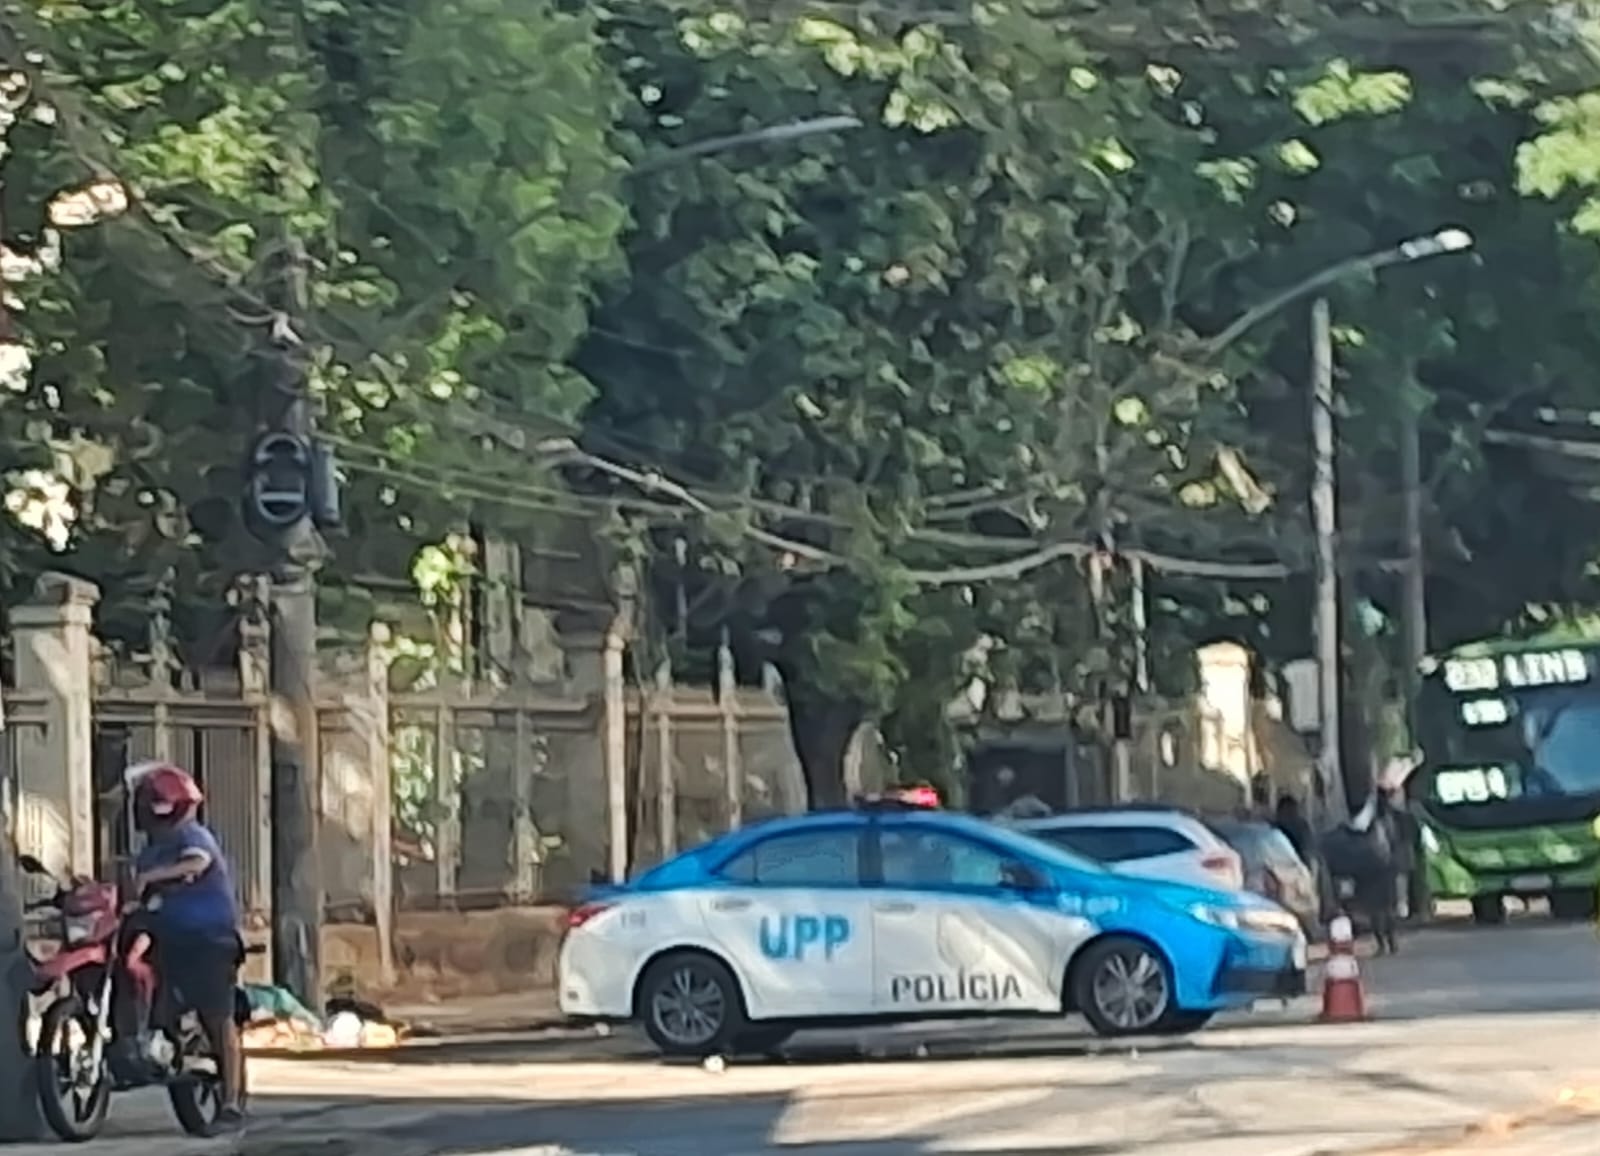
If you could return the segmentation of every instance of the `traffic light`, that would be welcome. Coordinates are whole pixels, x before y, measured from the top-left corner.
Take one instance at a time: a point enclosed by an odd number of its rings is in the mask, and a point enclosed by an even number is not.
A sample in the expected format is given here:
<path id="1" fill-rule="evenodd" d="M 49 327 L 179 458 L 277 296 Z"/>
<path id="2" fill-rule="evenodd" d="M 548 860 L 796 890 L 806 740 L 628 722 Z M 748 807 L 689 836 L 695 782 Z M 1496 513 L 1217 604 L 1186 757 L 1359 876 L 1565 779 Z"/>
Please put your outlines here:
<path id="1" fill-rule="evenodd" d="M 331 445 L 281 430 L 272 430 L 259 436 L 250 450 L 246 471 L 245 519 L 254 534 L 265 539 L 275 539 L 308 517 L 320 529 L 332 529 L 340 524 L 341 503 L 336 459 Z"/>

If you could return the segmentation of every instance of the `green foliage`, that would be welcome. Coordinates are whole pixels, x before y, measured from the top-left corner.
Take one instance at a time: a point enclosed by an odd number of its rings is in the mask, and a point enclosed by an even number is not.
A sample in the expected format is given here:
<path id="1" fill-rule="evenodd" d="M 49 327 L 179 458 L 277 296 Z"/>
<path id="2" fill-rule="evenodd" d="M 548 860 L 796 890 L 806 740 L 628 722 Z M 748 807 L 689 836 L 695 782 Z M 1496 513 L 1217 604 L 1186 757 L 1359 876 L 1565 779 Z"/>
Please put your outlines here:
<path id="1" fill-rule="evenodd" d="M 494 447 L 460 428 L 459 409 L 493 403 L 570 420 L 592 393 L 564 357 L 585 330 L 589 281 L 616 268 L 620 164 L 609 140 L 617 86 L 599 64 L 591 21 L 536 1 L 480 0 L 454 6 L 320 3 L 297 19 L 292 8 L 244 1 L 201 10 L 182 6 L 49 4 L 21 23 L 26 44 L 48 61 L 70 155 L 81 169 L 110 168 L 138 192 L 139 209 L 92 248 L 68 254 L 73 337 L 39 371 L 71 385 L 55 416 L 56 437 L 97 447 L 110 468 L 78 493 L 84 512 L 69 548 L 70 564 L 109 587 L 111 633 L 124 593 L 130 597 L 129 630 L 150 577 L 176 568 L 181 589 L 214 594 L 234 574 L 267 561 L 236 518 L 243 447 L 286 378 L 273 347 L 274 311 L 292 303 L 286 239 L 304 249 L 305 306 L 293 312 L 327 430 L 354 448 L 353 532 L 336 556 L 343 573 L 403 573 L 413 550 L 474 516 L 449 481 L 464 465 L 495 465 Z M 502 452 L 502 470 L 521 461 Z"/>
<path id="2" fill-rule="evenodd" d="M 814 796 L 833 798 L 851 729 L 878 719 L 912 774 L 939 777 L 958 755 L 945 707 L 968 682 L 1085 702 L 1132 683 L 1131 577 L 1120 565 L 1091 593 L 1081 555 L 1092 538 L 1148 554 L 1307 567 L 1304 312 L 1292 305 L 1222 349 L 1208 339 L 1252 305 L 1322 269 L 1452 225 L 1474 233 L 1475 253 L 1343 280 L 1328 290 L 1336 317 L 1344 539 L 1353 590 L 1393 614 L 1398 430 L 1416 417 L 1423 431 L 1434 619 L 1442 639 L 1588 596 L 1597 523 L 1580 484 L 1484 449 L 1484 431 L 1538 401 L 1593 408 L 1600 134 L 1584 38 L 1560 40 L 1532 12 L 1451 0 L 1422 17 L 1401 4 L 1155 5 L 1117 14 L 978 5 L 970 17 L 691 1 L 583 10 L 551 0 L 321 0 L 300 12 L 258 1 L 102 6 L 50 0 L 11 29 L 60 123 L 18 120 L 6 169 L 4 223 L 14 252 L 40 247 L 43 205 L 109 170 L 125 179 L 135 211 L 67 238 L 59 268 L 16 286 L 34 369 L 21 388 L 0 387 L 0 446 L 13 477 L 52 468 L 78 497 L 60 559 L 40 533 L 0 521 L 0 584 L 61 561 L 107 585 L 111 632 L 140 629 L 139 596 L 171 571 L 183 606 L 204 604 L 234 572 L 263 564 L 234 515 L 241 447 L 283 395 L 274 319 L 294 287 L 286 258 L 301 249 L 306 303 L 294 318 L 326 427 L 352 471 L 350 535 L 337 544 L 334 576 L 406 576 L 452 613 L 473 562 L 455 547 L 467 522 L 518 539 L 551 513 L 594 513 L 599 536 L 645 566 L 675 654 L 709 651 L 727 630 L 748 669 L 769 661 L 783 673 Z M 1156 559 L 1147 639 L 1159 690 L 1186 692 L 1193 643 L 1235 635 L 1274 659 L 1307 651 L 1305 581 L 1232 581 Z M 677 146 L 840 112 L 863 127 L 664 163 Z M 580 458 L 558 483 L 538 442 L 571 434 L 611 465 Z"/>

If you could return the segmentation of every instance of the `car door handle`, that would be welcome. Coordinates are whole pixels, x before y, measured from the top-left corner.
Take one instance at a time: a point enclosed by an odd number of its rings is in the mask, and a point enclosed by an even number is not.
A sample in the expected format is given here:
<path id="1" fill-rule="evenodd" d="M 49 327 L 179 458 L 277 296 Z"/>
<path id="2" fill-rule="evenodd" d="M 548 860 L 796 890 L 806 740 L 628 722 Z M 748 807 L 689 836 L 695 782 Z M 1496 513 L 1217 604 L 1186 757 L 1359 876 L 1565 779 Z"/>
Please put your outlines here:
<path id="1" fill-rule="evenodd" d="M 713 911 L 740 911 L 748 909 L 751 905 L 751 900 L 743 898 L 726 898 L 712 902 Z"/>
<path id="2" fill-rule="evenodd" d="M 875 905 L 875 910 L 880 913 L 891 914 L 910 914 L 915 912 L 916 908 L 915 904 L 908 902 L 885 902 Z"/>

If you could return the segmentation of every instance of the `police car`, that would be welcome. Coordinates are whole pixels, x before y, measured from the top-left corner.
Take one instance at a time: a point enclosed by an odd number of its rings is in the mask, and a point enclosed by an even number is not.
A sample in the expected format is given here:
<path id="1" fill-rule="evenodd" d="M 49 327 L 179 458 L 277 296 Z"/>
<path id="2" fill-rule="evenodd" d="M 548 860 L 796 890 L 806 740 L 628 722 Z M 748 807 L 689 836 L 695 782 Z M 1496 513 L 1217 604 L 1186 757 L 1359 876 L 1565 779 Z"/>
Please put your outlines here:
<path id="1" fill-rule="evenodd" d="M 798 1028 L 977 1016 L 1082 1014 L 1099 1035 L 1174 1034 L 1198 1030 L 1219 1010 L 1247 1006 L 1259 997 L 1303 994 L 1306 942 L 1296 918 L 1261 896 L 1116 875 L 1023 832 L 948 812 L 892 806 L 810 814 L 747 826 L 659 865 L 627 885 L 605 890 L 571 911 L 559 961 L 559 999 L 564 1014 L 582 1021 L 638 1022 L 662 1052 L 687 1055 L 771 1051 Z"/>

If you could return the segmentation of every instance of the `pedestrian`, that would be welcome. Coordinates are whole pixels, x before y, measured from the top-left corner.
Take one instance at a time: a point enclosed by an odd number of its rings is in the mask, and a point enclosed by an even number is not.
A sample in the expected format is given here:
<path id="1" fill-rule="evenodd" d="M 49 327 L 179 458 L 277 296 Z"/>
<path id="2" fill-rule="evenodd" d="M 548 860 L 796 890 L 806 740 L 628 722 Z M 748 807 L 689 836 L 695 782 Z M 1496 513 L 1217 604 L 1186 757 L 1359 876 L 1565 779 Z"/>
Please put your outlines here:
<path id="1" fill-rule="evenodd" d="M 1395 916 L 1398 896 L 1395 851 L 1395 826 L 1392 815 L 1381 792 L 1376 792 L 1359 817 L 1351 823 L 1359 832 L 1361 848 L 1354 882 L 1356 904 L 1367 920 L 1379 954 L 1395 954 L 1398 950 Z"/>
<path id="2" fill-rule="evenodd" d="M 1293 795 L 1285 793 L 1280 796 L 1277 802 L 1273 823 L 1285 836 L 1304 863 L 1311 866 L 1315 857 L 1314 837 L 1310 824 L 1305 818 L 1298 801 Z"/>
<path id="3" fill-rule="evenodd" d="M 153 935 L 161 990 L 156 1014 L 166 1018 L 176 1011 L 174 992 L 196 1014 L 217 1058 L 222 1094 L 212 1129 L 219 1133 L 239 1131 L 243 1127 L 244 1055 L 236 1017 L 236 990 L 244 953 L 230 867 L 214 834 L 197 817 L 205 796 L 190 773 L 172 764 L 153 762 L 130 767 L 125 776 L 132 789 L 133 818 L 148 840 L 138 857 L 131 894 L 147 905 L 129 919 L 129 935 Z"/>
<path id="4" fill-rule="evenodd" d="M 1395 878 L 1397 915 L 1404 921 L 1422 913 L 1412 910 L 1413 879 L 1418 868 L 1418 853 L 1420 846 L 1420 826 L 1406 804 L 1403 788 L 1397 785 L 1387 785 L 1380 794 L 1380 816 L 1387 825 Z"/>

